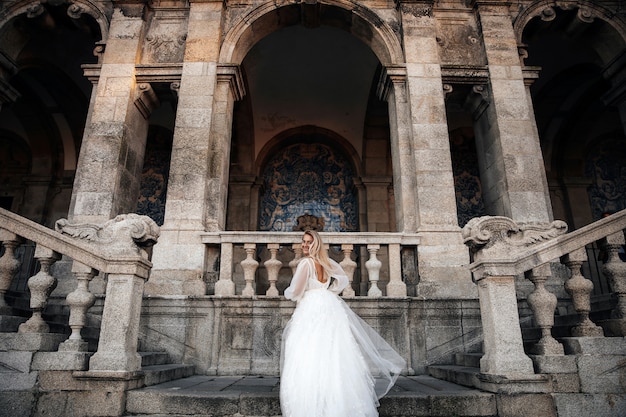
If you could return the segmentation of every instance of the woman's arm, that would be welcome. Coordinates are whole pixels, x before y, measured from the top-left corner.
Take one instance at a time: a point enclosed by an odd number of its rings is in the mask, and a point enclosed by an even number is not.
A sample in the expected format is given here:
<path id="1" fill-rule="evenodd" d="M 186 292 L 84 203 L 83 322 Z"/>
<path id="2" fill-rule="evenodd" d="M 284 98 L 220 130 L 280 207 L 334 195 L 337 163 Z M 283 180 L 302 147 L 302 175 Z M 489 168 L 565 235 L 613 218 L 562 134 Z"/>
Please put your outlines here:
<path id="1" fill-rule="evenodd" d="M 303 295 L 305 291 L 306 287 L 307 281 L 312 272 L 312 268 L 314 268 L 312 259 L 305 258 L 299 262 L 295 273 L 292 279 L 289 287 L 285 289 L 284 294 L 286 298 L 294 301 L 298 301 Z"/>

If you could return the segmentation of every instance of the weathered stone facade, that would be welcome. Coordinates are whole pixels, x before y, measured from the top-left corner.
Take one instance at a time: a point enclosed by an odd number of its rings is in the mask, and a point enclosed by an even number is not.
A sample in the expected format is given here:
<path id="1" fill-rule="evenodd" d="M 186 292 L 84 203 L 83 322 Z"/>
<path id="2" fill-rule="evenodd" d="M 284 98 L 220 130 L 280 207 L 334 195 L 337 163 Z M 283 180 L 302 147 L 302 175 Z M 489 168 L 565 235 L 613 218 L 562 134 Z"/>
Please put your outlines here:
<path id="1" fill-rule="evenodd" d="M 468 250 L 468 231 L 484 216 L 497 216 L 509 235 L 561 219 L 574 231 L 626 207 L 626 10 L 622 1 L 578 0 L 390 0 L 334 1 L 184 0 L 45 1 L 11 0 L 0 3 L 0 207 L 76 238 L 94 234 L 75 225 L 116 225 L 116 216 L 131 213 L 149 216 L 158 224 L 158 243 L 142 258 L 140 272 L 112 280 L 110 271 L 52 247 L 0 224 L 4 253 L 22 255 L 24 238 L 38 242 L 32 254 L 41 262 L 45 286 L 30 305 L 38 321 L 24 326 L 24 333 L 49 333 L 41 315 L 69 316 L 72 337 L 58 351 L 54 337 L 38 344 L 45 353 L 19 385 L 27 391 L 41 371 L 44 390 L 57 391 L 70 371 L 91 382 L 104 372 L 125 372 L 124 382 L 110 384 L 122 404 L 124 391 L 137 385 L 133 375 L 141 366 L 136 350 L 164 352 L 200 375 L 277 375 L 279 335 L 294 306 L 280 297 L 300 256 L 298 227 L 307 222 L 320 228 L 332 255 L 352 275 L 352 284 L 342 295 L 408 359 L 407 374 L 425 374 L 430 366 L 454 363 L 456 354 L 485 352 L 480 370 L 486 375 L 523 375 L 533 381 L 531 391 L 546 393 L 545 381 L 532 373 L 568 374 L 556 379 L 563 416 L 570 415 L 563 392 L 619 394 L 618 405 L 626 409 L 623 388 L 603 391 L 592 377 L 585 391 L 570 385 L 577 368 L 565 359 L 544 359 L 545 355 L 563 356 L 563 345 L 550 336 L 555 309 L 562 315 L 612 309 L 611 293 L 617 293 L 618 308 L 604 328 L 624 337 L 624 298 L 617 262 L 597 261 L 597 239 L 603 239 L 614 256 L 621 243 L 615 233 L 619 220 L 598 223 L 603 233 L 582 232 L 572 247 L 547 253 L 561 259 L 563 267 L 535 246 L 542 264 L 528 263 L 509 248 Z M 0 292 L 25 299 L 27 267 L 21 278 L 4 280 Z M 526 357 L 521 332 L 536 326 L 541 334 L 533 351 L 540 359 Z M 492 274 L 475 265 L 494 258 L 530 268 L 508 269 L 497 261 Z M 602 330 L 584 321 L 573 337 L 600 337 Z M 569 340 L 565 349 L 582 356 L 590 351 L 587 344 Z M 106 313 L 107 298 L 118 297 L 117 316 Z M 581 268 L 590 273 L 595 289 L 577 279 Z M 481 389 L 498 391 L 498 381 L 484 379 Z M 0 312 L 10 317 L 16 307 L 0 301 Z M 116 317 L 126 317 L 128 329 L 116 328 Z M 126 250 L 135 254 L 135 240 L 126 237 Z M 94 251 L 115 251 L 102 242 Z M 110 415 L 124 411 L 122 406 L 109 408 Z M 587 302 L 569 302 L 582 293 Z M 614 362 L 625 353 L 614 348 Z M 3 256 L 7 272 L 15 267 Z"/>

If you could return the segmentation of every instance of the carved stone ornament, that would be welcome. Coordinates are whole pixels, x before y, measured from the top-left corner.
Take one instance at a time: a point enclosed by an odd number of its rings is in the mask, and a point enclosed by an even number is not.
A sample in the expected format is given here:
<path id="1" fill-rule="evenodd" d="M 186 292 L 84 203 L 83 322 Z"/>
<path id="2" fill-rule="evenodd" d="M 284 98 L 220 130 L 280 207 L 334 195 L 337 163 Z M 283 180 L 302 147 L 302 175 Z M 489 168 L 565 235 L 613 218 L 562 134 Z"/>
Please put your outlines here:
<path id="1" fill-rule="evenodd" d="M 557 220 L 552 222 L 518 223 L 507 217 L 499 216 L 484 216 L 471 219 L 465 226 L 462 231 L 464 242 L 473 253 L 480 252 L 497 258 L 508 257 L 513 253 L 520 251 L 530 246 L 550 240 L 567 232 L 567 223 Z"/>
<path id="2" fill-rule="evenodd" d="M 324 218 L 308 214 L 301 215 L 297 219 L 297 224 L 293 227 L 293 231 L 305 231 L 309 230 L 318 231 L 323 231 L 325 224 Z"/>
<path id="3" fill-rule="evenodd" d="M 101 225 L 89 224 L 70 224 L 67 219 L 59 219 L 55 225 L 55 231 L 82 240 L 91 245 L 96 246 L 109 255 L 126 256 L 133 254 L 145 255 L 143 248 L 152 246 L 156 243 L 160 233 L 160 227 L 148 216 L 131 213 L 119 215 Z"/>

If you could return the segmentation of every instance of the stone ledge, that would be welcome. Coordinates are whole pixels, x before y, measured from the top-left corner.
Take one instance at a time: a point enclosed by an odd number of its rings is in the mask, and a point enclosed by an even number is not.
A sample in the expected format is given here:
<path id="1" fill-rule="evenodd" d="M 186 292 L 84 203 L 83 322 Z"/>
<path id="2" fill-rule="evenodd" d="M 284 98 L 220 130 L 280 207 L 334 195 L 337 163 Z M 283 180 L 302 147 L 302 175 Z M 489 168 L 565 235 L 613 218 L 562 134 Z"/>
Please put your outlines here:
<path id="1" fill-rule="evenodd" d="M 561 340 L 564 346 L 566 354 L 573 355 L 626 355 L 626 338 L 622 337 L 566 337 Z"/>
<path id="2" fill-rule="evenodd" d="M 56 351 L 61 343 L 66 339 L 68 335 L 51 333 L 0 333 L 0 351 L 9 351 L 48 352 Z"/>

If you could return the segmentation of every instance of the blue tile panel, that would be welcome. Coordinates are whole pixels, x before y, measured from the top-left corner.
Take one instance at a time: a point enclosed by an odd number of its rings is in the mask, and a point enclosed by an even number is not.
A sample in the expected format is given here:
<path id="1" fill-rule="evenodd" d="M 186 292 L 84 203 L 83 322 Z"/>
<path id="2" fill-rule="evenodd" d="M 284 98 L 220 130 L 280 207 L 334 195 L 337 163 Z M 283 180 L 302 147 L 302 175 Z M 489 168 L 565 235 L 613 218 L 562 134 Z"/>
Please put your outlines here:
<path id="1" fill-rule="evenodd" d="M 259 230 L 266 231 L 292 231 L 300 215 L 308 214 L 324 218 L 325 222 L 324 231 L 358 231 L 358 221 L 357 198 L 353 182 L 354 171 L 349 161 L 339 152 L 329 146 L 322 144 L 299 143 L 288 146 L 271 157 L 262 173 L 264 188 L 261 196 Z"/>

